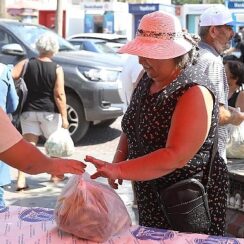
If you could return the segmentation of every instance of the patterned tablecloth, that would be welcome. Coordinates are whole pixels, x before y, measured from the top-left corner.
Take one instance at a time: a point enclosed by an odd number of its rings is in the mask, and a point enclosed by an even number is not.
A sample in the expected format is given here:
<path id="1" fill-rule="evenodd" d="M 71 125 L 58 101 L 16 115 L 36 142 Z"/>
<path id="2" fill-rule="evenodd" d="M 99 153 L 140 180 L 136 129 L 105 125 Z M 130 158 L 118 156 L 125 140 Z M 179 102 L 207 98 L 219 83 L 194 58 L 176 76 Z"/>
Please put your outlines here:
<path id="1" fill-rule="evenodd" d="M 44 208 L 27 208 L 16 206 L 12 206 L 4 208 L 0 208 L 0 243 L 13 244 L 55 244 L 53 243 L 62 244 L 94 244 L 94 242 L 79 239 L 69 234 L 63 232 L 57 229 L 54 219 L 53 210 Z M 182 244 L 186 243 L 197 244 L 244 244 L 244 239 L 232 238 L 227 238 L 197 234 L 191 234 L 181 233 L 174 231 L 141 227 L 142 226 L 132 226 L 129 230 L 117 236 L 111 237 L 112 238 L 103 244 L 111 244 L 178 244 Z"/>

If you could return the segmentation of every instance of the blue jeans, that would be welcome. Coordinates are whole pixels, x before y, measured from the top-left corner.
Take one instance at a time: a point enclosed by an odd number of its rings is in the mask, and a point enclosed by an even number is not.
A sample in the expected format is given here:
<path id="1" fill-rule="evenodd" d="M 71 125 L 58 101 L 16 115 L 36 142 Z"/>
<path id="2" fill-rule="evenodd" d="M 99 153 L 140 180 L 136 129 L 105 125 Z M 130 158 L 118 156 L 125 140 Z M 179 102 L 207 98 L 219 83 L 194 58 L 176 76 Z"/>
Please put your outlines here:
<path id="1" fill-rule="evenodd" d="M 0 207 L 5 207 L 4 194 L 4 190 L 1 186 L 0 188 Z"/>

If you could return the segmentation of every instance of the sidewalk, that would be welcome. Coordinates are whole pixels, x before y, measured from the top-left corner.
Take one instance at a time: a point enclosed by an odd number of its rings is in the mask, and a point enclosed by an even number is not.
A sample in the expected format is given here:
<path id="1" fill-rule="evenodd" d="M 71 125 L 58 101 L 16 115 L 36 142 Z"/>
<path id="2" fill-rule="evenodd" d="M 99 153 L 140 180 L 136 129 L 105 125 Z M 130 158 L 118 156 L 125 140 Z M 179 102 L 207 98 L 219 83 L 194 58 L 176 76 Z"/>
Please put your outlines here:
<path id="1" fill-rule="evenodd" d="M 16 187 L 17 170 L 12 168 L 11 172 L 12 178 L 12 184 L 5 189 L 5 199 L 7 205 L 14 205 L 26 207 L 36 207 L 55 208 L 56 200 L 67 181 L 61 182 L 56 185 L 49 181 L 50 175 L 46 174 L 32 175 L 26 175 L 28 184 L 30 188 L 29 190 L 18 192 L 15 191 Z M 132 208 L 132 204 L 133 196 L 130 182 L 126 181 L 118 188 L 120 189 L 116 191 L 120 196 L 124 202 L 127 208 L 132 220 L 133 224 L 137 224 L 137 210 Z M 78 148 L 71 158 L 78 159 L 84 158 L 85 151 L 81 152 Z M 90 174 L 94 172 L 94 166 L 88 165 L 85 171 Z M 106 179 L 97 179 L 101 182 L 106 182 Z M 43 147 L 39 147 L 40 150 L 43 151 Z M 67 174 L 68 177 L 72 175 Z"/>

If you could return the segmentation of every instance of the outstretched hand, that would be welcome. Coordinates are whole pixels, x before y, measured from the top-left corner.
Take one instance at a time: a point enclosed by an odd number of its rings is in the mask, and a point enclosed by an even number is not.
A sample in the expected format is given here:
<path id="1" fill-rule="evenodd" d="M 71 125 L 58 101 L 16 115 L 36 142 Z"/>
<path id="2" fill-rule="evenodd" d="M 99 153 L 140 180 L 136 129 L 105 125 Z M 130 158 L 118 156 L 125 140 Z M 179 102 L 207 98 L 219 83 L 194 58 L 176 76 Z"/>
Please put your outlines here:
<path id="1" fill-rule="evenodd" d="M 81 174 L 85 172 L 85 167 L 87 166 L 83 163 L 77 160 L 71 159 L 53 158 L 50 159 L 53 160 L 55 164 L 55 166 L 53 172 L 50 173 L 56 175 L 61 175 L 65 173 L 77 174 Z"/>
<path id="2" fill-rule="evenodd" d="M 97 179 L 95 178 L 101 177 L 108 178 L 110 186 L 117 190 L 119 184 L 115 183 L 115 180 L 119 178 L 119 168 L 116 164 L 112 164 L 102 160 L 97 159 L 91 156 L 85 156 L 87 157 L 83 160 L 86 162 L 89 162 L 93 164 L 96 167 L 97 171 L 92 175 L 91 176 L 92 179 Z M 121 183 L 121 180 L 119 180 L 119 183 Z"/>

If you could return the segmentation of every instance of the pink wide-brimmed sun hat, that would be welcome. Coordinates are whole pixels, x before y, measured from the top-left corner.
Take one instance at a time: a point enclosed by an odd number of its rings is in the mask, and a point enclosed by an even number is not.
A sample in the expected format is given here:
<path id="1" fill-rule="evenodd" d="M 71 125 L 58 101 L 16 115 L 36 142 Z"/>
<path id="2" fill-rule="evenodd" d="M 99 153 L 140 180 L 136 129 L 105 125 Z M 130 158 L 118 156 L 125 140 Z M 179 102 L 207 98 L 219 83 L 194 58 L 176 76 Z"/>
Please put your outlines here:
<path id="1" fill-rule="evenodd" d="M 186 53 L 192 49 L 192 44 L 184 36 L 184 32 L 182 32 L 182 28 L 178 18 L 166 12 L 161 11 L 157 11 L 152 13 L 144 15 L 140 22 L 136 35 L 134 39 L 123 46 L 118 50 L 118 53 L 125 53 L 153 59 L 168 59 L 177 57 L 182 55 Z"/>

